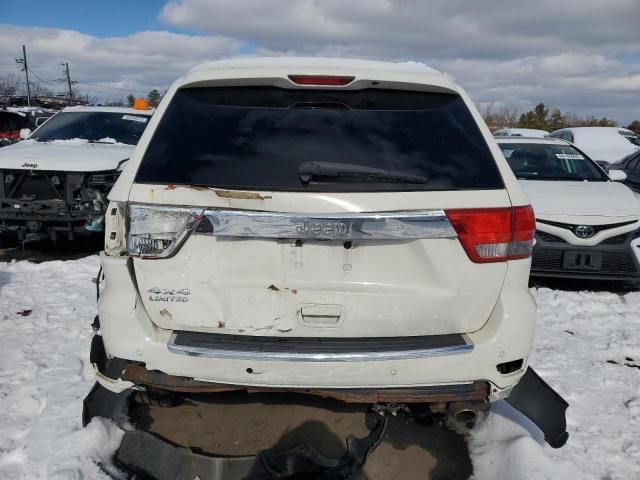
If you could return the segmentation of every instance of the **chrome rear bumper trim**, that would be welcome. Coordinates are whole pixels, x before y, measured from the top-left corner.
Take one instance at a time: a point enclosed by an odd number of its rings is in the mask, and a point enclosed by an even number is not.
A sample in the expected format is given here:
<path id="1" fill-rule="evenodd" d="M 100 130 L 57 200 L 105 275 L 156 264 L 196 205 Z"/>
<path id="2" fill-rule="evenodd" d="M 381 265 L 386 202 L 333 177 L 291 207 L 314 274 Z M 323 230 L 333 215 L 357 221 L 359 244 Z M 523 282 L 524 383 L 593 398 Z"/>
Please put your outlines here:
<path id="1" fill-rule="evenodd" d="M 398 212 L 378 212 L 322 214 L 247 211 L 239 210 L 208 210 L 204 212 L 202 221 L 194 233 L 224 237 L 243 237 L 301 239 L 353 240 L 364 239 L 381 240 L 390 239 L 412 239 L 457 238 L 456 233 L 443 210 L 408 211 Z"/>
<path id="2" fill-rule="evenodd" d="M 189 332 L 177 332 L 172 335 L 167 348 L 173 353 L 199 357 L 265 361 L 322 362 L 359 362 L 413 359 L 470 353 L 474 347 L 464 335 L 441 335 L 416 337 L 365 338 L 353 339 L 345 338 L 331 339 L 271 337 L 259 337 Z M 323 339 L 329 343 L 323 345 Z"/>

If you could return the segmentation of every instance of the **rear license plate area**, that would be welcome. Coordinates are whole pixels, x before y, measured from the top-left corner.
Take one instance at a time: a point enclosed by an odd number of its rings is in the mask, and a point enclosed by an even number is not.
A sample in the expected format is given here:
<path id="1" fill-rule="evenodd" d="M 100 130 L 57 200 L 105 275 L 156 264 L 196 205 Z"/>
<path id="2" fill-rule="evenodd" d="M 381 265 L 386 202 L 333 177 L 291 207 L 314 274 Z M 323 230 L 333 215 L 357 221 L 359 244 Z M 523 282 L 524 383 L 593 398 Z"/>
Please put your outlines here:
<path id="1" fill-rule="evenodd" d="M 588 271 L 599 270 L 602 268 L 603 260 L 603 252 L 568 251 L 565 251 L 563 259 L 563 269 L 582 270 L 590 270 Z"/>

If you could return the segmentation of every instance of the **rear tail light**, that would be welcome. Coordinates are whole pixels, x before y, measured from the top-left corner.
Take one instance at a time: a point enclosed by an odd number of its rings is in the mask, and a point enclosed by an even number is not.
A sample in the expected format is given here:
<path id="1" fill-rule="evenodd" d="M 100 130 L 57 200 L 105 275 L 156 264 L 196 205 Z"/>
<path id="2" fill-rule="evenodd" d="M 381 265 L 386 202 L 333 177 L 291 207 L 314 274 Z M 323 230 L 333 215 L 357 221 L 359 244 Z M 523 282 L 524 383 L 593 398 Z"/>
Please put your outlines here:
<path id="1" fill-rule="evenodd" d="M 202 218 L 202 212 L 195 209 L 175 207 L 160 207 L 148 205 L 130 205 L 128 214 L 129 224 L 127 235 L 127 255 L 148 258 L 165 258 L 171 256 L 184 241 Z"/>
<path id="2" fill-rule="evenodd" d="M 535 229 L 535 218 L 531 206 L 522 206 L 509 208 L 465 209 L 446 210 L 446 214 L 457 233 L 460 241 L 469 258 L 475 263 L 487 263 L 526 258 L 530 256 L 532 248 Z"/>
<path id="3" fill-rule="evenodd" d="M 335 86 L 344 86 L 350 83 L 354 80 L 355 76 L 338 76 L 316 75 L 289 75 L 289 79 L 294 83 L 301 85 Z"/>
<path id="4" fill-rule="evenodd" d="M 20 130 L 13 130 L 15 131 L 10 131 L 0 132 L 0 138 L 15 139 L 20 139 Z"/>

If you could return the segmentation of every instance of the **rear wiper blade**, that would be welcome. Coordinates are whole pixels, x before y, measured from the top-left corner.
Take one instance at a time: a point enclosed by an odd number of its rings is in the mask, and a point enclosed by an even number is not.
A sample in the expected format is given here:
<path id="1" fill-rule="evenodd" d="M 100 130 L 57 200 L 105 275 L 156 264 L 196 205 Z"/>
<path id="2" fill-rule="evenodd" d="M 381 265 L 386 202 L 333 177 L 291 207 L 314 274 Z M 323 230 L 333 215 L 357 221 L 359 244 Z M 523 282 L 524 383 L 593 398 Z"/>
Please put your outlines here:
<path id="1" fill-rule="evenodd" d="M 359 165 L 346 163 L 321 161 L 308 161 L 300 164 L 298 170 L 298 176 L 303 183 L 309 183 L 313 177 L 351 177 L 355 179 L 363 178 L 367 178 L 391 181 L 413 183 L 428 183 L 429 179 L 424 176 L 410 174 L 403 172 Z"/>

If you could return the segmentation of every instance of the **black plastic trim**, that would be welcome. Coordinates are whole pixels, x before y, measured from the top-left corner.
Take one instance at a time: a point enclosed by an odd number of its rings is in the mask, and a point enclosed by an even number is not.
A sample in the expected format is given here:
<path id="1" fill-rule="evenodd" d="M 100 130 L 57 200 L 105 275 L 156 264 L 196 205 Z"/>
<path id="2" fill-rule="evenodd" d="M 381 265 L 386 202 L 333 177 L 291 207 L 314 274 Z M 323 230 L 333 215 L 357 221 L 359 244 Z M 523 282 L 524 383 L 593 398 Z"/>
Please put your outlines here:
<path id="1" fill-rule="evenodd" d="M 544 435 L 546 441 L 552 448 L 559 448 L 565 445 L 570 435 L 566 430 L 566 411 L 569 404 L 529 367 L 520 381 L 514 388 L 506 400 L 510 405 L 521 412 L 540 428 Z"/>

